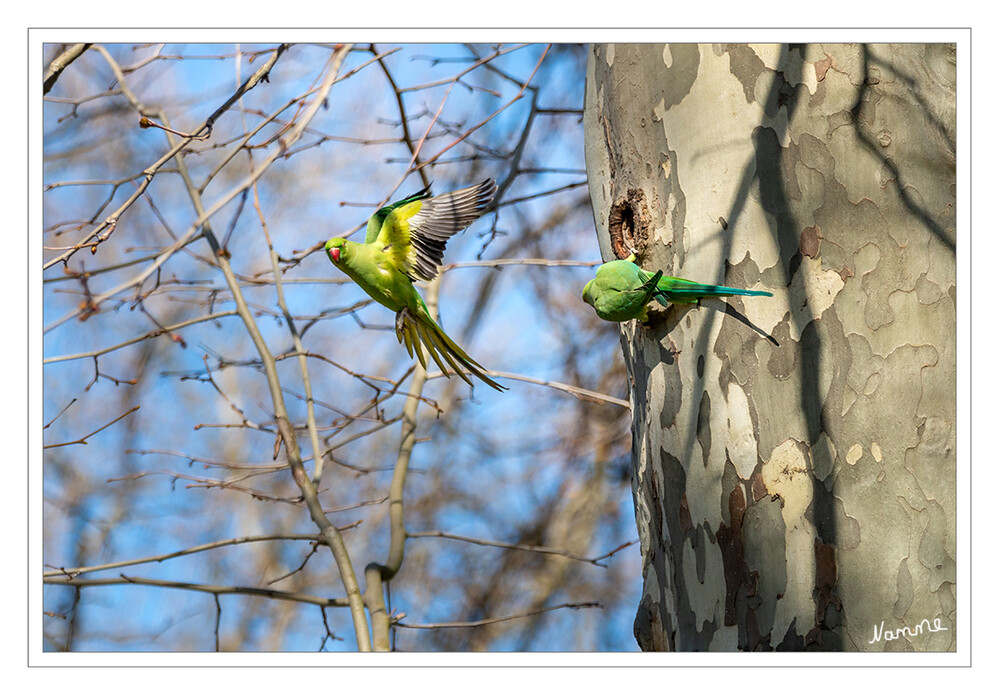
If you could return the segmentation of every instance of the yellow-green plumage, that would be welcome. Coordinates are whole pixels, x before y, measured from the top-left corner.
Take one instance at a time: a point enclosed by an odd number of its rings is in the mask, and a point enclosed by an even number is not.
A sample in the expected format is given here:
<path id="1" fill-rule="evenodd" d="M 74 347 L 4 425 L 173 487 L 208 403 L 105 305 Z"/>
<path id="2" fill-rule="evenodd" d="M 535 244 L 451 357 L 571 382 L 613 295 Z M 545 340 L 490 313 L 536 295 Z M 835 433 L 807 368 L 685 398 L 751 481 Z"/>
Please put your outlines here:
<path id="1" fill-rule="evenodd" d="M 585 285 L 582 295 L 583 301 L 593 306 L 598 316 L 605 320 L 619 322 L 635 319 L 648 321 L 647 305 L 653 298 L 665 307 L 669 303 L 695 303 L 706 297 L 753 296 L 773 296 L 770 292 L 738 289 L 729 287 L 703 284 L 675 277 L 663 276 L 662 270 L 652 273 L 644 270 L 634 263 L 635 256 L 631 255 L 628 259 L 611 261 L 598 267 L 595 277 Z"/>
<path id="2" fill-rule="evenodd" d="M 447 239 L 468 226 L 486 210 L 496 192 L 495 181 L 488 179 L 476 186 L 432 197 L 428 188 L 379 210 L 369 220 L 364 244 L 337 238 L 329 239 L 324 248 L 332 263 L 341 269 L 373 299 L 396 313 L 396 332 L 398 340 L 405 345 L 411 357 L 415 354 L 423 366 L 427 367 L 421 344 L 445 375 L 450 376 L 448 366 L 466 382 L 472 383 L 463 371 L 462 366 L 485 383 L 498 390 L 506 390 L 483 373 L 484 368 L 454 343 L 431 317 L 423 300 L 413 284 L 414 280 L 432 280 L 438 273 Z"/>

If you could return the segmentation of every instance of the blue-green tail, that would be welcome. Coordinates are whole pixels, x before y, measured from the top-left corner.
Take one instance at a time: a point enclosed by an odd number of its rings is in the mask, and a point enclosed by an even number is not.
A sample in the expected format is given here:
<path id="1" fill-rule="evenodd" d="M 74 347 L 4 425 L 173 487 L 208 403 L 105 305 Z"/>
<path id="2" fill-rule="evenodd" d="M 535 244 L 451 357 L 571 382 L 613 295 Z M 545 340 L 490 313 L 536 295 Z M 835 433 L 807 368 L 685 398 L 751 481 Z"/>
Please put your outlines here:
<path id="1" fill-rule="evenodd" d="M 754 296 L 772 296 L 772 292 L 740 289 L 723 286 L 704 284 L 667 276 L 659 280 L 655 297 L 661 305 L 667 306 L 667 302 L 680 303 L 695 303 L 704 297 Z"/>

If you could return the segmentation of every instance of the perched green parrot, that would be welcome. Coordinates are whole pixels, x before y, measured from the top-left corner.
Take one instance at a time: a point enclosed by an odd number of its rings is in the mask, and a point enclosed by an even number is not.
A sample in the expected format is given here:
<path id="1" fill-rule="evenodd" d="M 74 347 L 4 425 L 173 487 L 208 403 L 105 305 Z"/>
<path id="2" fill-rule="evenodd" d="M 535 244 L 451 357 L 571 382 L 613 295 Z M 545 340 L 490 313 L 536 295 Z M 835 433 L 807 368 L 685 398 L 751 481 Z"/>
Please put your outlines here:
<path id="1" fill-rule="evenodd" d="M 681 303 L 694 303 L 705 297 L 725 297 L 738 295 L 751 296 L 772 296 L 771 292 L 735 289 L 728 287 L 702 284 L 679 278 L 664 276 L 661 270 L 653 274 L 642 269 L 634 261 L 636 257 L 633 253 L 628 259 L 607 262 L 597 268 L 595 278 L 590 280 L 583 289 L 582 300 L 593 307 L 599 317 L 605 320 L 619 322 L 635 319 L 645 322 L 648 318 L 646 305 L 653 298 L 666 307 L 668 302 Z"/>
<path id="2" fill-rule="evenodd" d="M 459 377 L 471 385 L 470 381 L 459 365 L 496 390 L 506 390 L 483 373 L 483 367 L 464 352 L 431 317 L 423 300 L 413 284 L 415 280 L 432 280 L 438 273 L 447 240 L 464 229 L 482 215 L 494 197 L 497 187 L 491 178 L 478 185 L 431 197 L 429 186 L 410 196 L 380 209 L 369 220 L 364 244 L 333 237 L 324 246 L 329 259 L 375 300 L 396 313 L 396 334 L 400 343 L 404 343 L 411 359 L 414 353 L 426 369 L 426 360 L 419 346 L 421 342 L 445 375 L 450 376 L 445 360 Z"/>

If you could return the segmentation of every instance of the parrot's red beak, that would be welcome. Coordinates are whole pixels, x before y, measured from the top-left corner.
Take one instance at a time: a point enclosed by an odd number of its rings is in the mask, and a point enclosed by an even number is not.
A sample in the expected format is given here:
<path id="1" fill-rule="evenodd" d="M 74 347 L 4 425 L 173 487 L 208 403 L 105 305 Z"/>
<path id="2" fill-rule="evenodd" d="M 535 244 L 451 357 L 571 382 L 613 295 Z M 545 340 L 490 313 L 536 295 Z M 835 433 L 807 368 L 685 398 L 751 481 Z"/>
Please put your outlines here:
<path id="1" fill-rule="evenodd" d="M 330 253 L 331 257 L 334 262 L 338 262 L 340 257 L 340 248 L 333 248 Z"/>

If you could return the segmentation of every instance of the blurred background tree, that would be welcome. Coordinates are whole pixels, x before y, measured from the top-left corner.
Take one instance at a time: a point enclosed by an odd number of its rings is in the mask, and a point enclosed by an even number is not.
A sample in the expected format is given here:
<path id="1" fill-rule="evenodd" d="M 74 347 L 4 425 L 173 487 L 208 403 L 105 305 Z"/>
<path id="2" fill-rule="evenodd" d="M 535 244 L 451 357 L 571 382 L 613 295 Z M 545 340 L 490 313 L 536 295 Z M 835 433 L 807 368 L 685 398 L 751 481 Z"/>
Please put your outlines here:
<path id="1" fill-rule="evenodd" d="M 635 650 L 631 623 L 642 586 L 629 481 L 630 411 L 617 334 L 578 300 L 598 254 L 586 186 L 581 127 L 586 50 L 576 45 L 96 45 L 46 46 L 44 125 L 44 648 L 48 650 Z M 449 334 L 511 391 L 502 394 L 421 370 L 395 340 L 392 316 L 330 265 L 321 250 L 327 237 L 357 234 L 376 207 L 432 183 L 437 194 L 489 178 L 500 183 L 494 209 L 449 243 L 440 280 L 421 288 Z"/>

